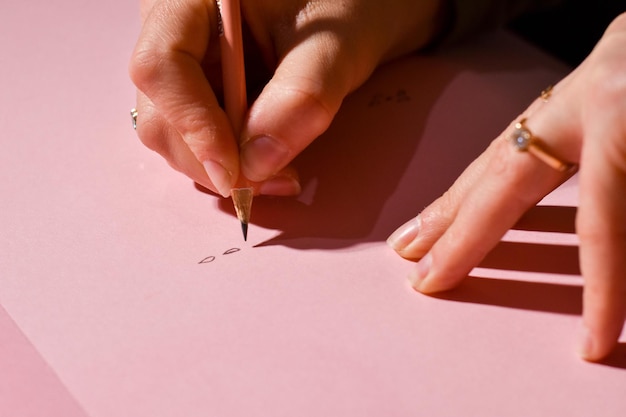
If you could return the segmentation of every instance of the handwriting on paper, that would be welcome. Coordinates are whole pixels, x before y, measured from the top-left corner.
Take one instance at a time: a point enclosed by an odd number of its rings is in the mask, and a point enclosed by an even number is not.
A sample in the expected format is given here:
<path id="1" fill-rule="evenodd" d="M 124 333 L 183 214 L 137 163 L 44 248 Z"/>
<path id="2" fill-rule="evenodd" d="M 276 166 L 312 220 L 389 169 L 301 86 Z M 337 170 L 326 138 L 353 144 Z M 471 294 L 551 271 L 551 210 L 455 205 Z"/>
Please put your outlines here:
<path id="1" fill-rule="evenodd" d="M 207 264 L 215 261 L 216 260 L 216 256 L 208 256 L 197 263 L 200 264 Z M 231 248 L 225 251 L 222 255 L 229 255 L 237 252 L 241 250 L 240 248 Z"/>
<path id="2" fill-rule="evenodd" d="M 405 89 L 399 89 L 392 93 L 382 92 L 376 93 L 372 95 L 368 103 L 368 107 L 375 107 L 380 106 L 385 104 L 400 103 L 411 101 L 411 97 Z"/>

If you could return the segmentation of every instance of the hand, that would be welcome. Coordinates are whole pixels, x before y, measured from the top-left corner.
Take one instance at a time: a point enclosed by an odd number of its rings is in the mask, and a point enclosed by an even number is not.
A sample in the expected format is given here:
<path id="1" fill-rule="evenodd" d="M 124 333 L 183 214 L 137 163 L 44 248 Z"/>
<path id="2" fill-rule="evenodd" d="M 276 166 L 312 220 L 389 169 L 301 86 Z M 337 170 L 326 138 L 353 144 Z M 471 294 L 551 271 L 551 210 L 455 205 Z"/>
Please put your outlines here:
<path id="1" fill-rule="evenodd" d="M 246 62 L 248 74 L 262 74 L 268 68 L 271 77 L 249 110 L 241 138 L 235 138 L 227 118 L 219 105 L 220 74 L 216 6 L 214 0 L 142 0 L 143 27 L 130 63 L 130 74 L 139 91 L 137 100 L 138 118 L 137 133 L 145 145 L 159 153 L 175 168 L 214 192 L 227 196 L 241 173 L 248 179 L 257 182 L 254 186 L 257 193 L 280 195 L 297 194 L 300 190 L 296 174 L 288 165 L 306 146 L 327 129 L 346 95 L 363 83 L 380 62 L 425 46 L 438 31 L 441 0 L 403 0 L 385 3 L 378 0 L 242 0 L 243 16 L 251 37 L 247 50 L 262 60 Z"/>
<path id="2" fill-rule="evenodd" d="M 594 50 L 581 65 L 555 87 L 548 102 L 537 99 L 518 119 L 525 118 L 528 129 L 545 142 L 559 159 L 579 164 L 580 203 L 576 221 L 576 228 L 580 241 L 580 263 L 584 279 L 583 320 L 580 353 L 587 360 L 598 360 L 610 353 L 619 338 L 626 315 L 626 13 L 614 20 Z M 387 242 L 404 258 L 419 260 L 409 278 L 414 288 L 426 294 L 451 289 L 461 282 L 467 275 L 499 241 L 505 232 L 530 208 L 567 178 L 568 174 L 555 170 L 528 152 L 517 152 L 507 138 L 513 127 L 513 122 L 465 171 L 445 194 L 434 202 L 419 215 L 392 234 Z"/>

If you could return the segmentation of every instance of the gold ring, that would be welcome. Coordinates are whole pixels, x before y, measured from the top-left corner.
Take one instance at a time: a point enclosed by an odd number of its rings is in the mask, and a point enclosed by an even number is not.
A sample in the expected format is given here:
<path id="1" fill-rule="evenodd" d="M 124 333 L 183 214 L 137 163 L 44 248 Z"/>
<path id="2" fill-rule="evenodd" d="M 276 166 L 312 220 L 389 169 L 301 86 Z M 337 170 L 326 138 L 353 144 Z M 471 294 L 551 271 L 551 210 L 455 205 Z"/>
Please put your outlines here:
<path id="1" fill-rule="evenodd" d="M 571 171 L 575 169 L 577 165 L 562 160 L 555 156 L 544 142 L 533 134 L 525 125 L 527 118 L 523 118 L 518 122 L 516 123 L 513 130 L 509 136 L 510 141 L 518 151 L 530 153 L 554 169 L 561 172 Z"/>
<path id="2" fill-rule="evenodd" d="M 133 129 L 137 130 L 136 129 L 137 127 L 137 122 L 138 110 L 137 112 L 136 108 L 132 108 L 130 112 L 130 113 L 132 120 Z"/>
<path id="3" fill-rule="evenodd" d="M 540 94 L 540 98 L 545 102 L 549 102 L 548 101 L 551 96 L 553 89 L 553 85 L 550 85 L 543 90 L 542 90 Z"/>

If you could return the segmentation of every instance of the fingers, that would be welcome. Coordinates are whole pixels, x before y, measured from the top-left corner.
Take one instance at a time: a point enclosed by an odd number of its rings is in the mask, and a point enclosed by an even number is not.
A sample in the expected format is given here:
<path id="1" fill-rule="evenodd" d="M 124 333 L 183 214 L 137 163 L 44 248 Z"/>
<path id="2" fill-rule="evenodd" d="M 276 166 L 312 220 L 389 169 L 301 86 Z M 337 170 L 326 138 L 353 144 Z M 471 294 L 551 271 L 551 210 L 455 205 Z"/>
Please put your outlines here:
<path id="1" fill-rule="evenodd" d="M 581 199 L 577 220 L 577 229 L 580 239 L 581 268 L 585 281 L 583 303 L 583 332 L 580 344 L 580 354 L 586 359 L 597 360 L 607 355 L 615 345 L 621 332 L 626 316 L 626 168 L 626 159 L 621 161 L 621 167 L 606 163 L 608 155 L 602 155 L 605 149 L 591 149 L 585 152 L 583 162 L 587 167 L 580 177 Z"/>
<path id="2" fill-rule="evenodd" d="M 347 94 L 362 84 L 380 62 L 417 49 L 433 38 L 444 11 L 440 1 L 401 1 L 386 3 L 353 0 L 340 2 L 328 0 L 314 1 L 258 1 L 247 3 L 247 16 L 252 30 L 262 45 L 273 44 L 279 64 L 273 76 L 251 108 L 243 136 L 241 155 L 242 173 L 248 178 L 259 181 L 271 176 L 290 161 L 327 129 Z M 269 15 L 271 41 L 260 33 L 257 16 Z"/>
<path id="3" fill-rule="evenodd" d="M 346 95 L 367 77 L 376 63 L 372 60 L 366 61 L 355 59 L 341 36 L 334 33 L 323 32 L 308 37 L 292 48 L 282 60 L 273 77 L 251 107 L 243 135 L 244 140 L 241 150 L 242 173 L 251 180 L 260 181 L 273 175 L 287 164 L 307 146 L 327 129 Z M 355 62 L 359 62 L 359 72 L 355 71 Z"/>
<path id="4" fill-rule="evenodd" d="M 196 182 L 209 189 L 216 189 L 208 177 L 205 170 L 187 145 L 182 139 L 179 134 L 159 113 L 152 102 L 142 93 L 137 92 L 137 106 L 138 114 L 137 133 L 140 139 L 145 146 L 163 156 L 171 167 L 183 173 Z"/>
<path id="5" fill-rule="evenodd" d="M 569 176 L 555 170 L 528 152 L 518 152 L 507 138 L 513 127 L 512 123 L 477 160 L 473 162 L 446 193 L 418 216 L 418 222 L 414 221 L 395 232 L 390 239 L 390 245 L 404 257 L 410 259 L 420 259 L 409 278 L 416 289 L 428 293 L 450 289 L 459 283 L 484 257 L 497 243 L 508 229 L 531 207 Z M 549 141 L 551 148 L 560 150 L 558 158 L 572 161 L 579 161 L 581 136 L 571 122 L 575 109 L 571 108 L 571 96 L 574 92 L 568 78 L 556 87 L 549 104 L 537 99 L 524 113 L 530 132 L 540 132 L 544 142 Z"/>
<path id="6" fill-rule="evenodd" d="M 621 74 L 609 75 L 605 72 L 594 86 L 594 106 L 588 110 L 588 123 L 585 130 L 585 143 L 582 154 L 580 180 L 580 204 L 577 219 L 577 229 L 580 239 L 581 269 L 585 280 L 583 302 L 583 329 L 579 347 L 581 356 L 589 360 L 599 360 L 608 354 L 614 347 L 619 337 L 626 318 L 626 118 L 626 105 L 623 100 L 626 95 L 626 87 L 619 88 L 618 78 L 622 80 L 621 86 L 626 86 L 626 76 Z"/>
<path id="7" fill-rule="evenodd" d="M 454 220 L 463 200 L 471 188 L 484 173 L 487 163 L 491 158 L 490 154 L 495 147 L 489 147 L 483 156 L 474 160 L 455 182 L 452 187 L 420 213 L 417 217 L 410 220 L 395 231 L 387 240 L 387 244 L 405 259 L 414 260 L 419 260 L 426 254 Z"/>
<path id="8" fill-rule="evenodd" d="M 354 1 L 290 1 L 285 14 L 286 1 L 282 5 L 277 1 L 255 2 L 248 14 L 251 20 L 261 14 L 261 8 L 273 10 L 271 37 L 279 64 L 273 76 L 251 108 L 243 136 L 241 155 L 242 173 L 248 178 L 259 181 L 269 177 L 290 161 L 328 128 L 346 95 L 362 84 L 380 62 L 416 49 L 433 37 L 435 17 L 439 11 L 439 1 L 406 1 L 387 3 Z"/>
<path id="9" fill-rule="evenodd" d="M 147 17 L 150 13 L 155 3 L 156 3 L 160 0 L 140 0 L 140 14 L 141 22 L 144 23 Z"/>
<path id="10" fill-rule="evenodd" d="M 583 330 L 579 348 L 580 355 L 589 360 L 598 360 L 606 356 L 614 347 L 622 331 L 626 314 L 626 176 L 626 91 L 626 76 L 623 71 L 626 36 L 626 14 L 612 24 L 606 35 L 587 60 L 556 87 L 549 103 L 535 102 L 524 114 L 529 129 L 549 146 L 550 152 L 562 160 L 580 163 L 580 203 L 577 219 L 577 232 L 580 238 L 580 262 L 585 283 L 584 288 Z M 426 293 L 449 289 L 458 284 L 526 210 L 566 179 L 567 175 L 554 170 L 530 153 L 515 151 L 501 136 L 462 175 L 448 192 L 390 237 L 390 245 L 405 258 L 420 260 L 409 277 L 415 288 Z"/>
<path id="11" fill-rule="evenodd" d="M 526 182 L 532 183 L 530 170 L 537 166 L 550 177 L 553 173 L 527 153 L 521 153 L 514 150 L 507 137 L 513 128 L 512 123 L 491 146 L 465 170 L 446 193 L 421 212 L 417 219 L 412 220 L 392 234 L 387 243 L 402 256 L 408 259 L 420 259 L 430 250 L 435 243 L 457 219 L 458 211 L 465 206 L 469 207 L 468 202 L 471 194 L 490 201 L 490 196 L 502 192 L 482 187 L 489 183 L 502 171 L 507 173 L 506 181 L 510 182 L 510 186 L 500 185 L 506 193 L 497 198 L 500 203 L 514 205 L 519 198 L 510 198 L 511 194 L 523 193 L 514 182 Z M 559 145 L 566 139 L 577 138 L 570 127 L 559 130 L 558 126 L 568 123 L 568 117 L 557 117 L 561 122 L 553 125 L 549 120 L 553 115 L 570 109 L 562 109 L 567 106 L 569 93 L 561 93 L 571 83 L 568 76 L 554 89 L 559 91 L 560 97 L 552 97 L 549 104 L 540 99 L 535 100 L 524 113 L 522 117 L 528 118 L 533 131 L 544 129 L 550 134 L 550 142 Z M 578 160 L 578 154 L 575 147 L 564 144 L 568 150 L 561 159 Z M 550 183 L 549 187 L 562 181 L 563 176 L 557 176 L 556 182 L 552 182 L 547 178 L 542 178 L 542 182 Z M 529 205 L 542 196 L 529 198 L 525 204 Z M 477 213 L 478 219 L 485 218 L 487 213 Z M 487 202 L 477 202 L 476 205 L 480 207 Z M 531 161 L 531 164 L 519 164 L 524 161 Z M 494 231 L 494 227 L 488 227 L 487 230 Z M 504 234 L 505 230 L 497 233 Z"/>
<path id="12" fill-rule="evenodd" d="M 483 173 L 472 186 L 468 188 L 453 221 L 427 254 L 416 266 L 410 277 L 413 286 L 420 291 L 428 293 L 450 289 L 458 284 L 484 257 L 497 243 L 508 229 L 517 221 L 528 208 L 536 204 L 542 197 L 561 183 L 566 177 L 561 173 L 555 171 L 528 154 L 520 154 L 502 137 L 495 140 L 492 144 L 493 149 L 487 155 L 491 155 Z"/>
<path id="13" fill-rule="evenodd" d="M 263 55 L 269 63 L 268 51 L 275 51 L 279 65 L 273 77 L 251 108 L 243 134 L 240 154 L 228 120 L 219 107 L 213 91 L 206 79 L 212 73 L 201 68 L 210 68 L 212 52 L 208 49 L 216 35 L 215 2 L 210 0 L 142 0 L 141 9 L 144 26 L 131 61 L 130 72 L 134 82 L 156 107 L 166 123 L 189 148 L 198 161 L 203 165 L 214 190 L 226 196 L 240 172 L 253 181 L 265 181 L 281 175 L 293 158 L 328 128 L 346 95 L 364 82 L 380 61 L 414 49 L 432 38 L 440 4 L 436 1 L 395 3 L 391 6 L 363 3 L 358 1 L 344 2 L 321 1 L 269 2 L 245 2 L 243 11 L 256 43 L 263 48 Z M 158 149 L 178 147 L 172 144 L 161 145 Z M 180 167 L 185 171 L 197 169 Z M 269 183 L 264 190 L 272 190 Z"/>
<path id="14" fill-rule="evenodd" d="M 215 189 L 205 170 L 185 142 L 181 140 L 179 133 L 169 125 L 165 119 L 161 117 L 154 105 L 142 92 L 137 93 L 137 107 L 138 113 L 137 134 L 145 146 L 163 156 L 171 167 L 186 175 L 197 183 L 208 189 Z M 261 194 L 277 196 L 290 196 L 299 194 L 301 190 L 297 172 L 290 165 L 280 171 L 273 177 L 261 183 L 250 183 L 254 190 L 255 194 Z"/>
<path id="15" fill-rule="evenodd" d="M 131 60 L 129 71 L 133 81 L 158 109 L 160 117 L 166 122 L 170 133 L 177 132 L 162 139 L 158 147 L 155 140 L 147 140 L 155 147 L 181 151 L 180 143 L 163 143 L 167 141 L 183 142 L 203 167 L 211 181 L 211 189 L 226 197 L 235 183 L 239 172 L 238 149 L 229 121 L 221 108 L 204 74 L 201 64 L 205 58 L 211 36 L 215 37 L 215 9 L 215 2 L 207 0 L 166 0 L 154 4 L 145 21 Z M 181 156 L 177 161 L 171 160 L 173 152 L 163 154 L 171 164 L 178 164 L 189 156 Z M 186 167 L 185 170 L 197 171 L 197 168 Z"/>

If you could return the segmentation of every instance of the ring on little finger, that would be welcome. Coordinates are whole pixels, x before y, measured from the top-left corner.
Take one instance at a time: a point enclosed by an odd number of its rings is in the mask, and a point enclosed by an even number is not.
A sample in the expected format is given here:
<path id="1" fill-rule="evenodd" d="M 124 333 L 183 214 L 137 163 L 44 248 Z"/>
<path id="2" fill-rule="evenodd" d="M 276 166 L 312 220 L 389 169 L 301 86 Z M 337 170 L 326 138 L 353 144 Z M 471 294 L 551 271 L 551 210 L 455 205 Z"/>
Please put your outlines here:
<path id="1" fill-rule="evenodd" d="M 138 112 L 136 108 L 132 108 L 130 112 L 131 117 L 132 119 L 132 123 L 133 129 L 137 130 L 137 120 Z"/>

